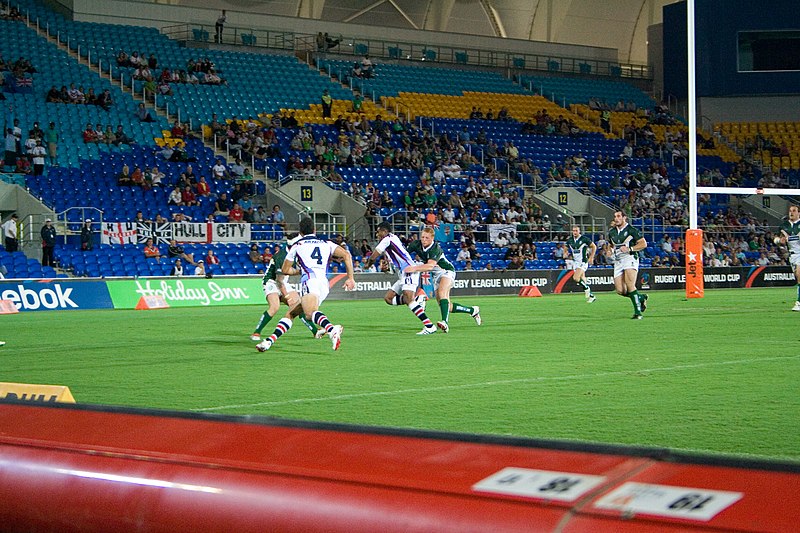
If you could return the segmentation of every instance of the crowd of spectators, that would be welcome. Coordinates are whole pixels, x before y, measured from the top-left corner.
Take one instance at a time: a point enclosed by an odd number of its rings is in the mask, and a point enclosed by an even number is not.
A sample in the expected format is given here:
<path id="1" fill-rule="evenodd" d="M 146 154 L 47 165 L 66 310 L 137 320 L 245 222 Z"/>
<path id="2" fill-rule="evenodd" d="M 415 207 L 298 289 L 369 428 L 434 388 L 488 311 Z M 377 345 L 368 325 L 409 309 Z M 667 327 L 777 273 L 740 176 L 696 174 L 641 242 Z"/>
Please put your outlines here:
<path id="1" fill-rule="evenodd" d="M 47 103 L 60 103 L 80 105 L 94 105 L 102 108 L 106 111 L 110 110 L 114 103 L 111 93 L 109 89 L 104 89 L 100 94 L 96 94 L 94 88 L 90 88 L 87 90 L 82 86 L 76 87 L 74 83 L 71 83 L 69 89 L 64 85 L 59 89 L 52 85 L 45 97 Z"/>

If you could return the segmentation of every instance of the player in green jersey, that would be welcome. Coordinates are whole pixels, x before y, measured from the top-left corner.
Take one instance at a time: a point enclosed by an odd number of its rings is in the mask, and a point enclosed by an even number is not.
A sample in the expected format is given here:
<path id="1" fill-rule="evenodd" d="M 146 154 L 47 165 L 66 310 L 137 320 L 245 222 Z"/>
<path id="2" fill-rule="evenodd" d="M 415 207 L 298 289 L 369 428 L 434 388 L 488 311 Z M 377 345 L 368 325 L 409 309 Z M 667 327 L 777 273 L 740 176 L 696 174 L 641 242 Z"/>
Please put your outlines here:
<path id="1" fill-rule="evenodd" d="M 633 319 L 642 319 L 643 313 L 646 309 L 648 296 L 637 291 L 636 286 L 639 264 L 639 252 L 647 247 L 647 242 L 638 229 L 628 224 L 627 216 L 621 211 L 615 211 L 612 226 L 608 233 L 608 240 L 611 245 L 607 256 L 614 261 L 614 280 L 616 292 L 622 296 L 630 298 L 634 309 Z"/>
<path id="2" fill-rule="evenodd" d="M 440 246 L 434 239 L 434 230 L 427 226 L 420 235 L 419 240 L 412 242 L 408 247 L 408 251 L 412 256 L 416 255 L 421 260 L 421 264 L 408 266 L 404 269 L 405 273 L 430 271 L 436 298 L 440 308 L 442 320 L 437 323 L 437 327 L 444 333 L 449 332 L 449 318 L 450 312 L 457 313 L 469 313 L 480 326 L 482 322 L 479 306 L 466 306 L 450 301 L 450 293 L 456 274 L 454 266 L 445 256 Z"/>
<path id="3" fill-rule="evenodd" d="M 281 267 L 286 257 L 289 248 L 299 239 L 299 235 L 290 239 L 285 243 L 281 245 L 279 251 L 274 254 L 262 279 L 262 286 L 268 305 L 268 309 L 264 311 L 250 339 L 260 343 L 262 330 L 278 312 L 281 302 L 286 303 L 291 310 L 300 300 L 300 295 L 288 282 L 288 277 L 280 272 Z M 324 337 L 324 331 L 320 334 L 320 330 L 313 324 L 301 317 L 301 319 L 308 329 L 318 338 Z"/>
<path id="4" fill-rule="evenodd" d="M 581 234 L 580 227 L 576 225 L 572 227 L 572 236 L 565 242 L 571 251 L 573 259 L 573 279 L 584 291 L 587 303 L 593 303 L 596 299 L 591 290 L 586 280 L 586 272 L 593 263 L 597 248 L 596 244 L 588 237 Z"/>
<path id="5" fill-rule="evenodd" d="M 784 221 L 780 228 L 780 232 L 779 243 L 787 245 L 789 253 L 789 263 L 792 268 L 797 282 L 797 296 L 795 304 L 791 311 L 800 311 L 800 208 L 796 205 L 790 205 L 788 211 L 788 220 Z"/>

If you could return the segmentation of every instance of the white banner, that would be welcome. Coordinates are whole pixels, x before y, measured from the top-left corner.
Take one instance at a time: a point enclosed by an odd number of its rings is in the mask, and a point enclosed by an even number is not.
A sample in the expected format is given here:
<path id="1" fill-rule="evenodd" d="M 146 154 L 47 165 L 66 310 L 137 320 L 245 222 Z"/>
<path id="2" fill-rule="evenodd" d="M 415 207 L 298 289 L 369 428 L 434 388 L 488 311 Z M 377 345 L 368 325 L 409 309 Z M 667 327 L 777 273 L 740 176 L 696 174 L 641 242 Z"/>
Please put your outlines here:
<path id="1" fill-rule="evenodd" d="M 184 222 L 176 222 L 172 224 L 172 232 L 173 238 L 179 242 L 212 243 L 212 237 L 211 224 L 204 222 L 200 223 Z"/>
<path id="2" fill-rule="evenodd" d="M 249 223 L 213 223 L 213 234 L 212 238 L 213 242 L 236 242 L 234 243 L 250 242 L 251 238 L 251 229 Z"/>
<path id="3" fill-rule="evenodd" d="M 136 223 L 130 222 L 104 222 L 102 225 L 101 242 L 104 244 L 137 244 L 137 238 Z"/>
<path id="4" fill-rule="evenodd" d="M 516 224 L 487 224 L 489 241 L 493 243 L 500 232 L 505 233 L 508 237 L 511 233 L 516 231 Z"/>
<path id="5" fill-rule="evenodd" d="M 102 226 L 102 243 L 107 244 L 141 244 L 152 237 L 156 244 L 163 244 L 173 238 L 179 242 L 188 243 L 210 243 L 214 242 L 231 243 L 247 243 L 251 241 L 251 227 L 249 223 L 206 223 L 180 222 L 159 224 L 151 223 L 117 222 L 104 222 Z"/>

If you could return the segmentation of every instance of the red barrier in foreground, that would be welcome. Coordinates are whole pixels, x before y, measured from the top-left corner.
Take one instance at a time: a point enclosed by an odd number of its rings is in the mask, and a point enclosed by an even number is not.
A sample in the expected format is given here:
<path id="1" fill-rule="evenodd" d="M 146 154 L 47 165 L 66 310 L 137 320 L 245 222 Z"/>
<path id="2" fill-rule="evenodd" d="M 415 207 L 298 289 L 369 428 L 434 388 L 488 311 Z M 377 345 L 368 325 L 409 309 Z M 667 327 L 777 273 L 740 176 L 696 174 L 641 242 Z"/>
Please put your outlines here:
<path id="1" fill-rule="evenodd" d="M 539 441 L 320 425 L 248 418 L 178 415 L 147 411 L 0 404 L 0 529 L 7 531 L 306 531 L 446 531 L 561 531 L 570 532 L 717 531 L 789 531 L 796 528 L 800 512 L 800 465 L 752 462 L 749 469 L 715 457 L 716 466 L 679 462 L 664 451 L 553 443 L 567 449 L 543 448 Z"/>

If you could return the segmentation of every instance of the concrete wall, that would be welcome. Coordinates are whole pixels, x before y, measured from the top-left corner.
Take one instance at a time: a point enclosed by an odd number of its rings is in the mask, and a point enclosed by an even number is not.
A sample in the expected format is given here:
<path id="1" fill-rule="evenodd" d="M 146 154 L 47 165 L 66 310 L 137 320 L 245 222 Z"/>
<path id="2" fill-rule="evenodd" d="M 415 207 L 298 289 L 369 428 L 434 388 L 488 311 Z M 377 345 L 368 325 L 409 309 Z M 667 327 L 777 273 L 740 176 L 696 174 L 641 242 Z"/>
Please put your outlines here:
<path id="1" fill-rule="evenodd" d="M 800 121 L 800 96 L 767 96 L 745 97 L 703 97 L 698 99 L 698 116 L 708 116 L 714 123 L 744 121 L 761 122 Z"/>
<path id="2" fill-rule="evenodd" d="M 579 216 L 588 214 L 596 219 L 601 219 L 607 224 L 613 217 L 613 210 L 591 197 L 583 194 L 574 188 L 562 187 L 550 187 L 540 195 L 547 199 L 551 205 L 559 205 L 561 209 L 565 209 L 564 213 L 569 216 Z M 561 205 L 560 198 L 561 194 L 565 194 L 567 201 L 566 205 Z M 588 223 L 588 219 L 583 221 Z"/>

